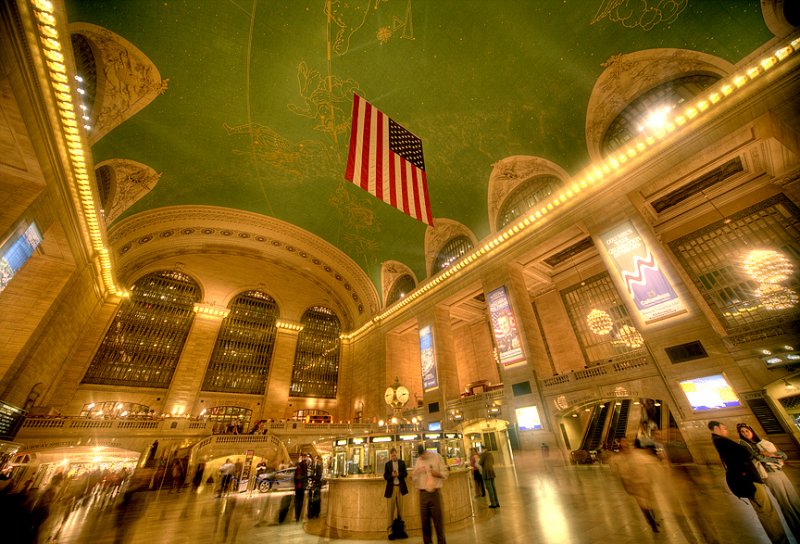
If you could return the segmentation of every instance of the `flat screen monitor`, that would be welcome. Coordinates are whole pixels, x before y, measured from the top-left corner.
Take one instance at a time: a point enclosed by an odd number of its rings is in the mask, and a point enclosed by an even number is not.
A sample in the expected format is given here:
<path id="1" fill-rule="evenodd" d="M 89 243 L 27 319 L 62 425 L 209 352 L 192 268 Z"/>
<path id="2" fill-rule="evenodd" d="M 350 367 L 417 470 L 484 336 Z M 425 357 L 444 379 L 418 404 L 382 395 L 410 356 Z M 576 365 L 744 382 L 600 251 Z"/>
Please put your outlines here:
<path id="1" fill-rule="evenodd" d="M 542 429 L 540 417 L 536 406 L 528 406 L 526 407 L 516 408 L 516 419 L 520 430 L 538 430 Z"/>
<path id="2" fill-rule="evenodd" d="M 722 374 L 718 374 L 681 381 L 680 385 L 694 411 L 700 411 L 725 408 L 740 407 L 741 403 L 728 382 Z"/>
<path id="3" fill-rule="evenodd" d="M 441 421 L 433 421 L 428 423 L 428 431 L 440 431 L 442 430 L 441 425 Z"/>

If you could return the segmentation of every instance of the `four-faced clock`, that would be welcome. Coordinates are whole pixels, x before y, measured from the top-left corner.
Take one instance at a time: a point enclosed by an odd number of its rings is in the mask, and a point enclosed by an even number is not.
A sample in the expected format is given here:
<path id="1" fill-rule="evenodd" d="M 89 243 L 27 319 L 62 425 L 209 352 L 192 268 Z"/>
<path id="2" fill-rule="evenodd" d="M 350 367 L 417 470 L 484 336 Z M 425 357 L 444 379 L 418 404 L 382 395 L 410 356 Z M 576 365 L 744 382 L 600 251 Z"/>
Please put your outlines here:
<path id="1" fill-rule="evenodd" d="M 404 406 L 409 400 L 410 394 L 406 387 L 402 385 L 396 389 L 396 397 L 400 404 Z"/>
<path id="2" fill-rule="evenodd" d="M 395 402 L 396 396 L 395 389 L 392 387 L 388 387 L 385 391 L 384 396 L 385 402 L 389 405 L 394 405 L 394 400 Z"/>

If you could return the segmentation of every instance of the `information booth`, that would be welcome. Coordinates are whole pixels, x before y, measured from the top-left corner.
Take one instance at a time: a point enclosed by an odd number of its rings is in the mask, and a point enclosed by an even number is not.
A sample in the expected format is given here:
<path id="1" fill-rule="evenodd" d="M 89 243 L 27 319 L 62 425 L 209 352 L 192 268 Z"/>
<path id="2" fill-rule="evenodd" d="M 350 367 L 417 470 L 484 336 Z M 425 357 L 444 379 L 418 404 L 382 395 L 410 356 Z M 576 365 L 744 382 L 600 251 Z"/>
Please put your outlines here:
<path id="1" fill-rule="evenodd" d="M 446 523 L 466 519 L 472 515 L 471 473 L 466 462 L 462 434 L 457 432 L 405 431 L 389 427 L 388 432 L 337 438 L 333 442 L 331 476 L 329 480 L 329 505 L 327 513 L 327 525 L 333 528 L 355 532 L 379 532 L 385 534 L 386 529 L 387 503 L 383 496 L 386 484 L 383 475 L 385 465 L 390 459 L 390 450 L 395 447 L 399 458 L 405 461 L 409 474 L 408 483 L 410 491 L 414 491 L 413 482 L 410 476 L 417 459 L 417 446 L 422 443 L 426 449 L 439 453 L 445 460 L 450 470 L 442 491 L 443 505 Z M 411 530 L 420 528 L 418 497 L 419 493 L 411 492 L 403 498 L 406 528 Z"/>

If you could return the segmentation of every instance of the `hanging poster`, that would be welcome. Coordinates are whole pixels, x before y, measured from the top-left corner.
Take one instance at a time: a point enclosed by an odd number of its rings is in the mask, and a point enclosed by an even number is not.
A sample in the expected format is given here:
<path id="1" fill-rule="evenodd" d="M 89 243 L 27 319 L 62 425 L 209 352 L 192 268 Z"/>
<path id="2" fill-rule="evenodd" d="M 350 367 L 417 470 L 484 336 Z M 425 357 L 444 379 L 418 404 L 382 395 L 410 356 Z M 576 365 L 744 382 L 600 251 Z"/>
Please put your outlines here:
<path id="1" fill-rule="evenodd" d="M 505 287 L 502 286 L 490 292 L 487 297 L 491 323 L 500 362 L 504 365 L 508 365 L 523 360 L 524 356 L 513 310 L 510 304 Z"/>
<path id="2" fill-rule="evenodd" d="M 422 381 L 424 390 L 427 391 L 438 387 L 438 380 L 433 342 L 432 334 L 430 326 L 425 326 L 419 330 L 420 340 L 420 352 L 422 372 Z"/>
<path id="3" fill-rule="evenodd" d="M 616 269 L 623 281 L 629 294 L 646 323 L 669 317 L 686 311 L 678 296 L 657 263 L 654 256 L 631 222 L 625 222 L 601 235 L 602 242 L 608 254 L 612 259 Z"/>

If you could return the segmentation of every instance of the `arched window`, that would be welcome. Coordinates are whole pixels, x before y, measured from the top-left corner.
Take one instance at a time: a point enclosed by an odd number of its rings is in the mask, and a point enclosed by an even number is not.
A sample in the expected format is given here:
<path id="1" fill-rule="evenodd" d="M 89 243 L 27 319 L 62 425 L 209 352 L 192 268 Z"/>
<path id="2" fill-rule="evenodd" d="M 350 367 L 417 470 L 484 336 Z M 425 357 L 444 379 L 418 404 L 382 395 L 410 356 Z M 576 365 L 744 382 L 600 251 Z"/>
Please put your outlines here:
<path id="1" fill-rule="evenodd" d="M 118 311 L 83 379 L 83 383 L 94 384 L 165 388 L 170 382 L 194 316 L 193 305 L 200 300 L 200 287 L 188 276 L 176 271 L 162 271 L 149 274 L 141 279 L 131 288 L 130 297 L 122 302 Z"/>
<path id="2" fill-rule="evenodd" d="M 669 112 L 684 102 L 696 96 L 719 80 L 717 75 L 691 75 L 678 78 L 657 86 L 641 95 L 634 100 L 614 119 L 604 135 L 602 146 L 603 153 L 613 152 L 638 135 L 644 127 L 655 123 L 667 116 Z"/>
<path id="3" fill-rule="evenodd" d="M 298 337 L 290 391 L 290 396 L 299 397 L 336 398 L 339 365 L 340 323 L 332 311 L 325 307 L 315 306 L 306 311 L 301 320 L 304 327 Z"/>
<path id="4" fill-rule="evenodd" d="M 270 364 L 276 336 L 276 320 L 279 314 L 276 302 L 268 295 L 260 291 L 249 291 L 236 297 L 230 305 L 230 314 L 223 321 L 201 390 L 208 391 L 253 394 L 263 394 L 268 377 Z"/>
<path id="5" fill-rule="evenodd" d="M 636 330 L 622 298 L 618 293 L 609 274 L 605 272 L 587 279 L 561 292 L 562 298 L 577 338 L 585 355 L 588 366 L 603 364 L 621 357 L 642 353 L 644 349 L 644 341 L 640 333 Z M 602 312 L 602 327 L 597 326 L 588 316 L 593 312 Z"/>
<path id="6" fill-rule="evenodd" d="M 461 235 L 450 239 L 442 248 L 436 258 L 434 264 L 433 275 L 445 269 L 458 260 L 473 249 L 472 241 L 466 236 Z"/>
<path id="7" fill-rule="evenodd" d="M 498 213 L 498 230 L 502 229 L 509 224 L 552 194 L 557 188 L 563 185 L 562 181 L 558 178 L 554 176 L 541 176 L 532 179 L 518 186 L 506 199 L 503 203 Z"/>
<path id="8" fill-rule="evenodd" d="M 252 410 L 246 408 L 235 406 L 217 406 L 209 409 L 205 415 L 206 419 L 213 422 L 213 434 L 220 434 L 231 433 L 242 434 L 250 431 L 250 423 L 252 414 Z"/>
<path id="9" fill-rule="evenodd" d="M 415 289 L 416 285 L 414 278 L 408 274 L 404 274 L 395 281 L 387 297 L 386 306 L 388 306 L 398 301 L 411 291 Z"/>

